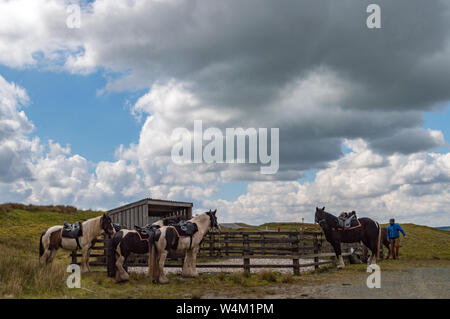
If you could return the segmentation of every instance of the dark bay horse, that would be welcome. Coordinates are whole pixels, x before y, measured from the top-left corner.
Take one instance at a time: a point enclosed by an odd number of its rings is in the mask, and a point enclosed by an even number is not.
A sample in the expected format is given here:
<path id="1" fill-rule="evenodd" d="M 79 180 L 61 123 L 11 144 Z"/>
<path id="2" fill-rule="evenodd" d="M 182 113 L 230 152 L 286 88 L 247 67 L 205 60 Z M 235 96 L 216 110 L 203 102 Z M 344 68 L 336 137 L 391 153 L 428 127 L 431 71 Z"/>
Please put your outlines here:
<path id="1" fill-rule="evenodd" d="M 342 256 L 341 249 L 341 243 L 348 243 L 361 242 L 370 249 L 372 253 L 367 264 L 375 263 L 378 255 L 381 232 L 381 228 L 378 222 L 366 217 L 358 219 L 361 225 L 362 226 L 347 230 L 342 230 L 339 224 L 338 218 L 335 216 L 326 212 L 324 207 L 321 209 L 316 207 L 315 218 L 315 222 L 320 225 L 325 235 L 327 241 L 333 246 L 338 262 L 337 268 L 340 269 L 345 267 Z"/>
<path id="2" fill-rule="evenodd" d="M 390 259 L 391 255 L 390 244 L 389 240 L 387 238 L 387 228 L 382 226 L 381 230 L 381 234 L 379 250 L 379 258 L 384 259 L 383 245 L 385 247 L 386 247 L 388 253 L 386 259 Z M 368 249 L 366 246 L 363 246 L 363 252 L 361 257 L 361 261 L 366 262 L 367 262 L 368 258 L 369 258 Z"/>

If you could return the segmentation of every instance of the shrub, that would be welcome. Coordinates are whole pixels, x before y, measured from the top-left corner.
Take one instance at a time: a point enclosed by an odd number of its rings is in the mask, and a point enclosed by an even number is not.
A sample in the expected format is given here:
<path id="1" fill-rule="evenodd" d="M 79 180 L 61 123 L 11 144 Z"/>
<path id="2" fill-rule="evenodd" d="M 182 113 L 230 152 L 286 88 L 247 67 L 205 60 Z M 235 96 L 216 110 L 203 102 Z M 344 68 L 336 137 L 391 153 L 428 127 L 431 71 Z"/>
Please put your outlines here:
<path id="1" fill-rule="evenodd" d="M 276 277 L 275 273 L 269 270 L 261 270 L 258 274 L 262 280 L 264 280 L 268 282 L 275 282 L 277 281 L 277 277 Z"/>

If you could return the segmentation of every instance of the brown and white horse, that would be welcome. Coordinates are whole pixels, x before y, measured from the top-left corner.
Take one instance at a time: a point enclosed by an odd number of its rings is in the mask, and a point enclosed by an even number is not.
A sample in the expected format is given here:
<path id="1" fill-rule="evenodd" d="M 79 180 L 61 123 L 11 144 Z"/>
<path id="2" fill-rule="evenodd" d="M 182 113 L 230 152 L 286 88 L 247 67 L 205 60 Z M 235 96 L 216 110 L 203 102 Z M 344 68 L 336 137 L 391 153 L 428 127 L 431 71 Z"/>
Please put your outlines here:
<path id="1" fill-rule="evenodd" d="M 97 236 L 102 233 L 106 233 L 112 236 L 115 232 L 111 219 L 107 214 L 102 214 L 104 215 L 93 218 L 87 220 L 82 223 L 82 236 L 79 237 L 79 243 L 81 247 L 82 255 L 81 268 L 82 272 L 86 272 L 90 271 L 88 261 L 91 248 L 95 242 Z M 63 226 L 61 225 L 51 227 L 42 233 L 40 240 L 40 249 L 39 254 L 41 263 L 46 264 L 51 264 L 59 248 L 72 251 L 78 249 L 76 239 L 70 238 L 62 237 L 62 232 Z"/>
<path id="2" fill-rule="evenodd" d="M 192 237 L 179 237 L 176 230 L 173 226 L 164 226 L 150 235 L 149 242 L 149 274 L 154 283 L 167 283 L 168 279 L 165 274 L 164 270 L 164 266 L 167 256 L 185 254 L 185 257 L 182 272 L 182 276 L 187 277 L 194 277 L 198 276 L 196 268 L 196 258 L 203 238 L 209 230 L 214 228 L 219 229 L 216 214 L 216 210 L 212 211 L 199 214 L 188 220 L 197 225 L 198 230 Z"/>

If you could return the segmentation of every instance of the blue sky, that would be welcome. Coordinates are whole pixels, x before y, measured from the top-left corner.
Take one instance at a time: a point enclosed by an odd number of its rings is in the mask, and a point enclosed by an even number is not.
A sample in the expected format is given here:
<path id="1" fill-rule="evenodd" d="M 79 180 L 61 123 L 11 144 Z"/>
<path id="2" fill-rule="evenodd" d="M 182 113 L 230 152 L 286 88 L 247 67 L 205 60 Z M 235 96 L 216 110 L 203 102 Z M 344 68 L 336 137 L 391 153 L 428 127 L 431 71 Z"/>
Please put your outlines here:
<path id="1" fill-rule="evenodd" d="M 127 145 L 132 142 L 138 141 L 141 124 L 130 112 L 130 104 L 135 102 L 142 92 L 113 92 L 99 93 L 105 86 L 106 80 L 100 71 L 94 74 L 86 75 L 79 75 L 60 72 L 37 70 L 33 68 L 27 69 L 13 69 L 5 67 L 0 67 L 0 73 L 7 79 L 25 88 L 30 99 L 31 103 L 26 109 L 26 114 L 36 127 L 32 135 L 39 136 L 43 142 L 52 140 L 64 145 L 70 145 L 72 152 L 80 155 L 94 162 L 103 161 L 112 161 L 117 147 L 121 144 Z"/>
<path id="2" fill-rule="evenodd" d="M 311 212 L 315 206 L 327 206 L 332 211 L 355 210 L 381 221 L 394 214 L 399 220 L 434 225 L 450 225 L 450 155 L 448 141 L 450 134 L 449 82 L 450 23 L 445 13 L 450 13 L 450 6 L 442 2 L 427 3 L 427 11 L 419 10 L 420 0 L 386 1 L 383 8 L 396 22 L 388 18 L 382 29 L 369 29 L 365 24 L 366 6 L 361 0 L 337 5 L 334 0 L 281 2 L 274 6 L 270 0 L 227 1 L 218 5 L 213 1 L 200 1 L 194 7 L 190 1 L 83 1 L 79 20 L 75 19 L 64 0 L 0 1 L 0 167 L 0 202 L 11 201 L 47 204 L 69 204 L 84 208 L 110 208 L 151 194 L 156 198 L 194 201 L 198 209 L 218 208 L 224 221 L 262 222 L 295 220 L 301 214 L 312 220 Z M 178 165 L 169 154 L 174 145 L 171 135 L 177 127 L 184 127 L 190 134 L 195 119 L 223 131 L 227 128 L 280 128 L 280 167 L 274 175 L 266 176 L 248 165 Z M 23 91 L 29 96 L 30 105 L 22 109 Z M 441 109 L 430 112 L 430 105 L 448 105 Z M 68 21 L 81 23 L 73 29 Z M 30 133 L 31 122 L 36 129 Z"/>

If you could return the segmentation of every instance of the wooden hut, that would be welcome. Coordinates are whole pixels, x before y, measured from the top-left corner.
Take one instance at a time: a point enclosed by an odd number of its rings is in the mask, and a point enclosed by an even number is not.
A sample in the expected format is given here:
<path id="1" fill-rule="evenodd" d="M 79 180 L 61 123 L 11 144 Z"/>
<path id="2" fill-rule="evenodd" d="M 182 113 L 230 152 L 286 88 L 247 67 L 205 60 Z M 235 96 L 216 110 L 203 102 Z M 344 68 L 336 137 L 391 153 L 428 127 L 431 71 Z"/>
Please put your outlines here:
<path id="1" fill-rule="evenodd" d="M 192 211 L 193 203 L 146 198 L 142 200 L 109 210 L 108 213 L 114 223 L 117 223 L 122 225 L 129 229 L 134 227 L 134 225 L 143 226 L 165 217 L 178 216 L 182 219 L 185 220 L 192 218 Z"/>

